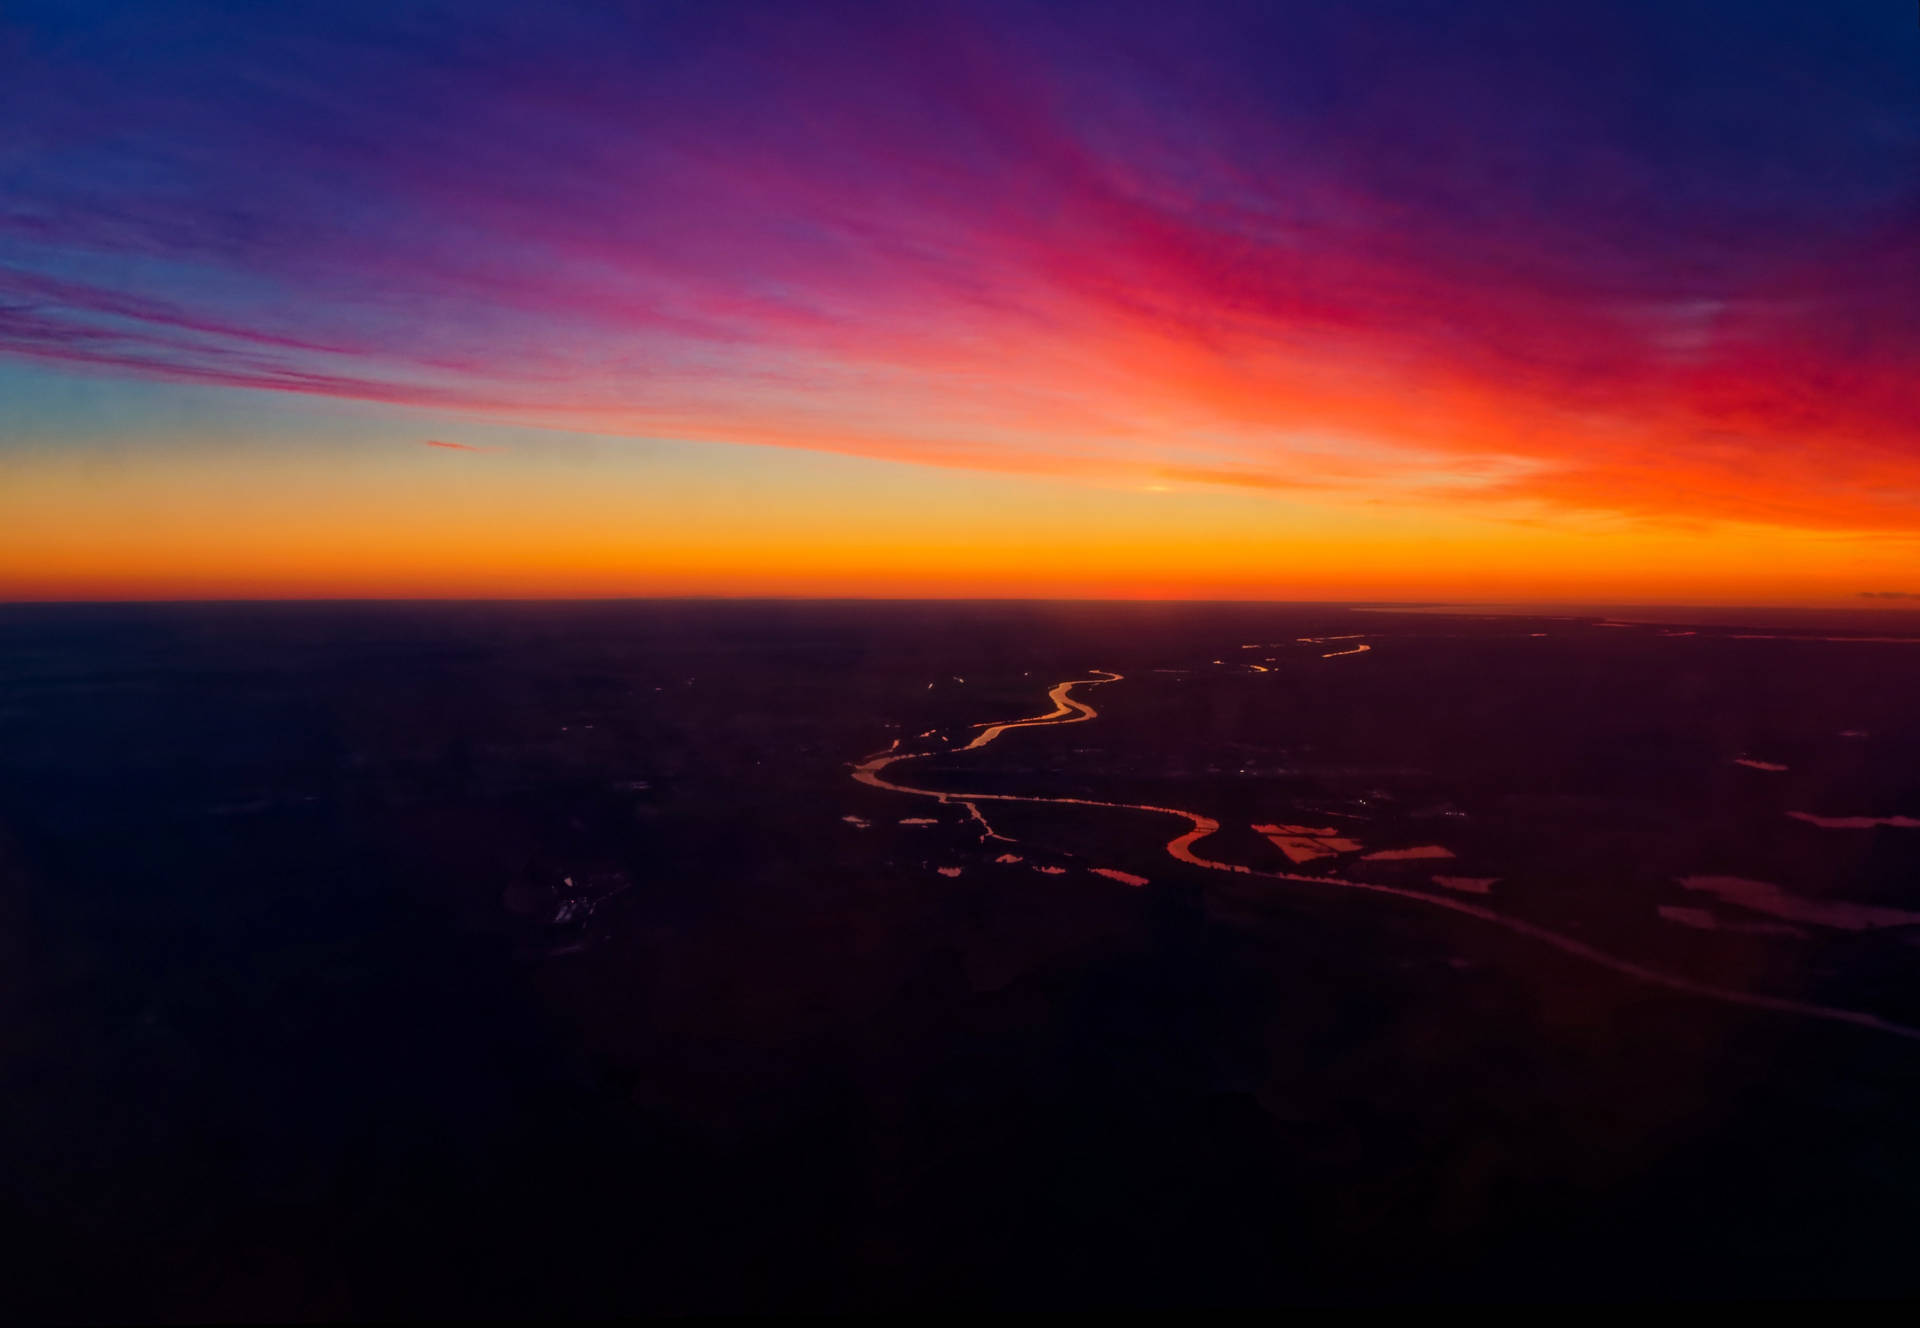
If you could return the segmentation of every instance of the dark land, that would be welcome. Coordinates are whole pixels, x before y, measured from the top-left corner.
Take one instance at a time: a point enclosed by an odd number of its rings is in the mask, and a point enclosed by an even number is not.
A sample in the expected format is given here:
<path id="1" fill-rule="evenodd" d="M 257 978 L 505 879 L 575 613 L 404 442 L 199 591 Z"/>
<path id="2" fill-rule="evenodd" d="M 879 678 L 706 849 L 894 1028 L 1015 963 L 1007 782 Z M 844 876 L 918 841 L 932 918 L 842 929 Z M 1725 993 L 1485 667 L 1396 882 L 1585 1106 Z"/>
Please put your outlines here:
<path id="1" fill-rule="evenodd" d="M 1920 1040 L 1687 994 L 1588 962 L 1481 920 L 1336 884 L 1367 880 L 1471 901 L 1666 974 L 1920 1027 L 1919 829 L 1920 644 L 1831 638 L 1920 636 L 1920 614 L 1704 616 L 1609 626 L 1592 617 L 1362 612 L 1333 605 L 594 603 L 0 607 L 0 1220 L 9 1257 L 0 1312 L 74 1320 L 546 1315 L 755 1310 L 1214 1307 L 1425 1299 L 1547 1302 L 1920 1293 Z M 893 767 L 914 783 L 1191 808 L 1221 821 L 1212 856 L 1328 878 L 1323 886 L 1209 872 L 1168 858 L 1173 819 L 1091 807 L 995 804 L 989 842 L 963 808 L 855 784 L 851 764 L 901 738 L 1045 712 L 1048 687 L 1101 668 L 1126 678 L 1083 692 L 1095 721 L 1011 731 L 985 749 Z M 1441 845 L 1452 860 L 1320 859 L 1293 867 L 1253 824 L 1339 825 L 1370 851 Z M 1681 885 L 1691 876 L 1771 883 L 1817 921 Z M 1494 883 L 1473 896 L 1433 883 L 1443 873 Z M 1834 829 L 1789 813 L 1894 822 Z"/>

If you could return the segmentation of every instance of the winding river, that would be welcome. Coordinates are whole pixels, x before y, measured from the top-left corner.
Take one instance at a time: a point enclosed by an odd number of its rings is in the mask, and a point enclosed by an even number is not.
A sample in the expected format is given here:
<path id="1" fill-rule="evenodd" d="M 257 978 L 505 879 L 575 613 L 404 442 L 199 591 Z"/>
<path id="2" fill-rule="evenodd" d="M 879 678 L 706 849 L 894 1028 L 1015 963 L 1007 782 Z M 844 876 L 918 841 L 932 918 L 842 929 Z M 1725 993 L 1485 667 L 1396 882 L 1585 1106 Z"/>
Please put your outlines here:
<path id="1" fill-rule="evenodd" d="M 1122 674 L 1096 669 L 1093 676 L 1057 682 L 1047 693 L 1054 709 L 1029 718 L 978 725 L 980 731 L 964 744 L 936 751 L 902 752 L 898 741 L 853 766 L 853 778 L 872 787 L 964 807 L 989 838 L 1004 840 L 979 809 L 982 803 L 1015 803 L 1083 806 L 1167 816 L 1186 822 L 1188 828 L 1169 839 L 1164 850 L 1176 861 L 1205 870 L 1321 888 L 1382 895 L 1470 917 L 1649 985 L 1729 1004 L 1857 1026 L 1911 1041 L 1920 1041 L 1920 1030 L 1865 1012 L 1720 987 L 1658 970 L 1599 949 L 1578 939 L 1480 905 L 1408 888 L 1256 868 L 1203 856 L 1194 847 L 1221 829 L 1217 820 L 1186 809 L 1059 796 L 937 790 L 900 782 L 886 773 L 903 762 L 984 747 L 1012 729 L 1087 723 L 1098 717 L 1097 708 L 1073 695 L 1074 690 L 1122 681 Z"/>

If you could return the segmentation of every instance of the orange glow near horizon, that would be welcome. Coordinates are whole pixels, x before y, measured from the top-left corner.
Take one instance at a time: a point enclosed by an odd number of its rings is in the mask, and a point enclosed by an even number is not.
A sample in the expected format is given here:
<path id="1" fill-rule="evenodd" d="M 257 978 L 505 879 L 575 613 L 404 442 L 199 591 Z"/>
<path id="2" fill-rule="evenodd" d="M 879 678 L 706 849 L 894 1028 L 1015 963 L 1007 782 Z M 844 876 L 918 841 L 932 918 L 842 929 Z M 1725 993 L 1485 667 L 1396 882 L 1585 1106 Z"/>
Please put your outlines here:
<path id="1" fill-rule="evenodd" d="M 474 443 L 457 450 L 401 445 L 345 450 L 226 448 L 44 452 L 16 465 L 0 500 L 0 599 L 386 598 L 731 596 L 936 598 L 968 597 L 1760 603 L 1870 606 L 1861 593 L 1901 589 L 1916 546 L 1905 538 L 1601 516 L 1551 520 L 1408 495 L 1393 503 L 1164 480 L 1150 484 L 950 470 L 782 449 L 731 449 L 726 465 L 711 465 L 712 444 L 644 447 L 616 439 L 543 441 L 521 437 L 510 447 Z"/>

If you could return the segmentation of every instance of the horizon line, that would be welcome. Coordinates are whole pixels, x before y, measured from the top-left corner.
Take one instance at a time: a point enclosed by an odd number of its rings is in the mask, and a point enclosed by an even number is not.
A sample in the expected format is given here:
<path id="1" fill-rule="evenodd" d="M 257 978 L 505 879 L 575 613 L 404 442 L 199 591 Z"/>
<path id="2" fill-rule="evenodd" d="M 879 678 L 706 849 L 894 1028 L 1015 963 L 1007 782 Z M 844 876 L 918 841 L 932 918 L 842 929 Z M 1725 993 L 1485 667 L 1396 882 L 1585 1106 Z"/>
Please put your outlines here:
<path id="1" fill-rule="evenodd" d="M 308 604 L 321 605 L 408 604 L 769 603 L 872 604 L 897 603 L 1002 604 L 1150 604 L 1277 606 L 1393 610 L 1553 608 L 1616 609 L 1677 609 L 1920 612 L 1920 594 L 1910 598 L 1862 593 L 1855 601 L 1664 600 L 1572 597 L 1509 599 L 1371 599 L 1349 598 L 1298 599 L 1234 596 L 1159 596 L 939 595 L 675 594 L 591 595 L 245 595 L 54 598 L 0 598 L 0 608 Z"/>

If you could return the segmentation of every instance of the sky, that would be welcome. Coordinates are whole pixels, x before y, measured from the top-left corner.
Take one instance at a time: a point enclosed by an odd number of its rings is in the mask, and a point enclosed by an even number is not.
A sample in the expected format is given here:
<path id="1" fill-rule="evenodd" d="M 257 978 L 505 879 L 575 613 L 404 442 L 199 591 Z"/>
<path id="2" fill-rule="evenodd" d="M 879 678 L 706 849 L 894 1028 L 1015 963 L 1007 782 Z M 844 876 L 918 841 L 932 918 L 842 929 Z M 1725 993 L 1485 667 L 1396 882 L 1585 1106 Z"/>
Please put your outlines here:
<path id="1" fill-rule="evenodd" d="M 1102 3 L 593 3 L 10 0 L 0 11 L 0 600 L 334 596 L 847 595 L 1883 604 L 1920 592 L 1920 23 L 1906 2 L 1417 0 Z"/>

